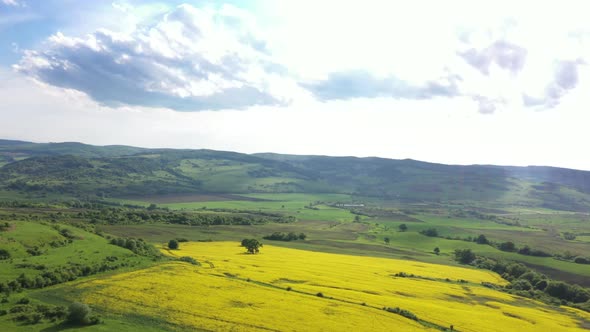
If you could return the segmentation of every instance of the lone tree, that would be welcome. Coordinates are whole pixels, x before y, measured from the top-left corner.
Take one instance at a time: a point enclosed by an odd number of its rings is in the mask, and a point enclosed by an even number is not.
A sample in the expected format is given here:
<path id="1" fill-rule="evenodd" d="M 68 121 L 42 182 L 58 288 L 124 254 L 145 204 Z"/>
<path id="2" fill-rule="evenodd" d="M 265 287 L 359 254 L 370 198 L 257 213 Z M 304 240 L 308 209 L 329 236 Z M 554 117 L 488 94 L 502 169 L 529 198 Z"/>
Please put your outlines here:
<path id="1" fill-rule="evenodd" d="M 406 224 L 400 224 L 398 227 L 401 232 L 403 232 L 407 231 L 408 228 Z"/>
<path id="2" fill-rule="evenodd" d="M 361 217 L 359 215 L 355 215 L 354 220 L 354 222 L 361 222 Z"/>
<path id="3" fill-rule="evenodd" d="M 241 245 L 247 249 L 248 253 L 254 254 L 259 252 L 259 248 L 263 246 L 261 242 L 260 242 L 256 239 L 244 239 L 241 241 Z"/>
<path id="4" fill-rule="evenodd" d="M 168 248 L 171 249 L 179 249 L 179 242 L 175 239 L 173 239 L 168 242 Z"/>
<path id="5" fill-rule="evenodd" d="M 91 314 L 91 310 L 89 306 L 85 304 L 77 302 L 74 302 L 69 306 L 66 321 L 71 324 L 80 325 L 91 325 L 98 324 L 101 320 L 96 316 Z"/>
<path id="6" fill-rule="evenodd" d="M 385 237 L 384 240 L 385 244 L 389 245 L 390 241 L 390 238 L 389 237 Z"/>
<path id="7" fill-rule="evenodd" d="M 439 247 L 435 247 L 433 251 L 436 255 L 439 255 L 440 254 L 440 250 Z"/>

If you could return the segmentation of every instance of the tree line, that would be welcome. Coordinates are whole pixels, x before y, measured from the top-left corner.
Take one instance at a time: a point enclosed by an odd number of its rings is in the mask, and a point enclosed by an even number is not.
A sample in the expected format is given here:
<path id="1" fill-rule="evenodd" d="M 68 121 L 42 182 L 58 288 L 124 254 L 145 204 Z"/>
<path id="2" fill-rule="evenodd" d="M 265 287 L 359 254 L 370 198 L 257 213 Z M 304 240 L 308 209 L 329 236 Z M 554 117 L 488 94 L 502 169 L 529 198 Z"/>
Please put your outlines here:
<path id="1" fill-rule="evenodd" d="M 196 226 L 221 225 L 250 225 L 272 223 L 287 223 L 295 221 L 294 217 L 280 214 L 262 213 L 232 213 L 228 212 L 216 213 L 193 213 L 159 210 L 131 210 L 116 208 L 106 208 L 104 209 L 80 212 L 75 217 L 85 219 L 94 224 L 127 224 L 150 223 L 163 223 L 178 224 Z"/>
<path id="2" fill-rule="evenodd" d="M 275 232 L 271 234 L 263 237 L 263 239 L 277 241 L 290 241 L 301 240 L 305 240 L 307 236 L 303 233 L 296 234 L 295 232 L 283 233 L 285 232 Z"/>
<path id="3" fill-rule="evenodd" d="M 590 312 L 590 290 L 581 286 L 560 281 L 552 280 L 545 275 L 537 272 L 521 263 L 501 261 L 485 257 L 478 256 L 469 249 L 457 249 L 454 253 L 455 260 L 463 264 L 467 264 L 475 266 L 479 268 L 490 270 L 499 274 L 511 283 L 501 289 L 522 296 L 539 300 L 552 304 L 564 304 L 573 306 Z M 489 283 L 485 286 L 495 287 Z"/>

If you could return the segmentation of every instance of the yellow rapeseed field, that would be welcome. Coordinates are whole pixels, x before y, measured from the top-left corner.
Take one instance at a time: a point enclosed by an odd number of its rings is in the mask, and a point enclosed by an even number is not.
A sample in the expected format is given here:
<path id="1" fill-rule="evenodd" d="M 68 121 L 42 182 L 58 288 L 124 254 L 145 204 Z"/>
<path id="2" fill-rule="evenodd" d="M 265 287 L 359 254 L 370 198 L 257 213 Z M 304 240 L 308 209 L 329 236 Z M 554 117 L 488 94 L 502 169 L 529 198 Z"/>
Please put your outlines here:
<path id="1" fill-rule="evenodd" d="M 177 325 L 179 329 L 194 328 L 218 331 L 249 331 L 260 330 L 285 331 L 435 331 L 437 327 L 453 327 L 457 331 L 582 331 L 582 321 L 590 322 L 590 314 L 570 308 L 554 308 L 539 302 L 517 297 L 481 286 L 481 282 L 504 284 L 504 280 L 493 273 L 486 271 L 391 259 L 321 253 L 265 245 L 258 255 L 246 254 L 244 248 L 233 242 L 208 242 L 202 243 L 181 243 L 181 250 L 165 251 L 169 255 L 195 257 L 203 266 L 179 262 L 166 263 L 152 268 L 117 275 L 104 279 L 97 279 L 79 285 L 88 303 L 124 314 L 139 314 L 165 320 Z M 419 317 L 419 322 L 385 311 L 383 307 L 398 307 L 409 311 Z M 395 277 L 400 271 L 417 277 Z M 456 282 L 459 278 L 468 282 Z"/>

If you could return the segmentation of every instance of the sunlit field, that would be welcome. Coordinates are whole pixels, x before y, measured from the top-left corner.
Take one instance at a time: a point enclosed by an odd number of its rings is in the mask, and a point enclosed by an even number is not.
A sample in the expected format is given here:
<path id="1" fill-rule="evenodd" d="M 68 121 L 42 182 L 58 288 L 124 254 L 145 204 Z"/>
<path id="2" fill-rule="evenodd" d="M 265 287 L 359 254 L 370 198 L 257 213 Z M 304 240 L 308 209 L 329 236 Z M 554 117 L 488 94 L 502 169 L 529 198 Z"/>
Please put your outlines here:
<path id="1" fill-rule="evenodd" d="M 200 266 L 179 262 L 173 262 L 147 269 L 121 274 L 77 284 L 85 302 L 110 312 L 144 315 L 171 322 L 180 329 L 192 328 L 208 330 L 242 331 L 259 330 L 284 331 L 300 330 L 313 331 L 318 330 L 389 331 L 443 330 L 452 327 L 457 331 L 582 331 L 590 319 L 590 315 L 574 309 L 553 307 L 484 287 L 481 282 L 501 285 L 506 282 L 496 274 L 486 271 L 399 260 L 321 253 L 265 245 L 257 255 L 246 254 L 244 249 L 234 242 L 206 242 L 202 243 L 182 243 L 180 250 L 164 251 L 170 256 L 190 256 L 201 262 Z M 418 321 L 384 310 L 384 307 L 405 309 L 418 317 Z"/>

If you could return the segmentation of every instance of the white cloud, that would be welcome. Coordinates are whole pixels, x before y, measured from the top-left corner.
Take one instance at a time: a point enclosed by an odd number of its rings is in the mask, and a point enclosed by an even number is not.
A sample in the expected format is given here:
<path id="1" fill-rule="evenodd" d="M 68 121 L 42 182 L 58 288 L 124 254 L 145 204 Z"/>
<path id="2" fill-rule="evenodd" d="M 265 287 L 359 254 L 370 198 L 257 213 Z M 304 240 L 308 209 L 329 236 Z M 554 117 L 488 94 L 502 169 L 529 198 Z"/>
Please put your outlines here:
<path id="1" fill-rule="evenodd" d="M 183 4 L 155 20 L 149 19 L 130 29 L 126 24 L 123 33 L 103 28 L 82 37 L 58 33 L 50 38 L 42 49 L 26 51 L 16 69 L 50 84 L 80 90 L 106 105 L 126 104 L 189 110 L 244 108 L 253 105 L 284 105 L 313 96 L 321 100 L 346 99 L 387 96 L 399 99 L 418 99 L 466 96 L 472 98 L 480 113 L 487 114 L 512 107 L 552 108 L 576 88 L 581 67 L 590 60 L 590 23 L 575 13 L 571 21 L 556 17 L 557 26 L 545 24 L 548 19 L 569 12 L 563 6 L 542 4 L 533 13 L 527 5 L 501 1 L 493 5 L 462 1 L 436 3 L 421 1 L 406 3 L 370 0 L 365 2 L 311 1 L 264 2 L 261 8 L 276 19 L 270 23 L 248 11 L 228 5 L 198 8 Z M 111 4 L 115 11 L 131 16 L 142 11 L 124 1 Z"/>
<path id="2" fill-rule="evenodd" d="M 25 51 L 22 60 L 13 68 L 46 83 L 65 88 L 75 89 L 86 93 L 98 101 L 108 105 L 126 104 L 169 108 L 188 111 L 193 110 L 242 108 L 253 105 L 281 105 L 289 102 L 293 94 L 301 90 L 295 83 L 282 75 L 283 70 L 268 54 L 264 40 L 252 28 L 252 19 L 248 18 L 249 14 L 233 7 L 225 6 L 218 10 L 208 8 L 201 9 L 186 5 L 181 5 L 161 18 L 158 23 L 140 26 L 131 33 L 120 33 L 102 29 L 82 37 L 73 37 L 58 33 L 49 38 L 42 49 Z"/>
<path id="3" fill-rule="evenodd" d="M 428 82 L 456 78 L 458 95 L 469 96 L 479 103 L 481 113 L 488 113 L 498 109 L 528 106 L 525 96 L 533 96 L 542 101 L 543 108 L 552 108 L 576 87 L 555 89 L 562 64 L 580 60 L 590 62 L 590 22 L 585 17 L 587 6 L 583 1 L 554 2 L 506 1 L 492 2 L 451 0 L 442 2 L 422 1 L 403 2 L 371 0 L 363 1 L 301 1 L 267 2 L 267 16 L 275 16 L 279 27 L 274 29 L 273 45 L 276 56 L 304 82 L 327 82 L 336 74 L 364 71 L 370 73 L 371 80 L 360 84 L 393 77 L 412 86 L 422 86 Z"/>
<path id="4" fill-rule="evenodd" d="M 24 4 L 23 2 L 15 0 L 1 0 L 1 1 L 4 5 L 11 6 L 23 6 Z"/>

